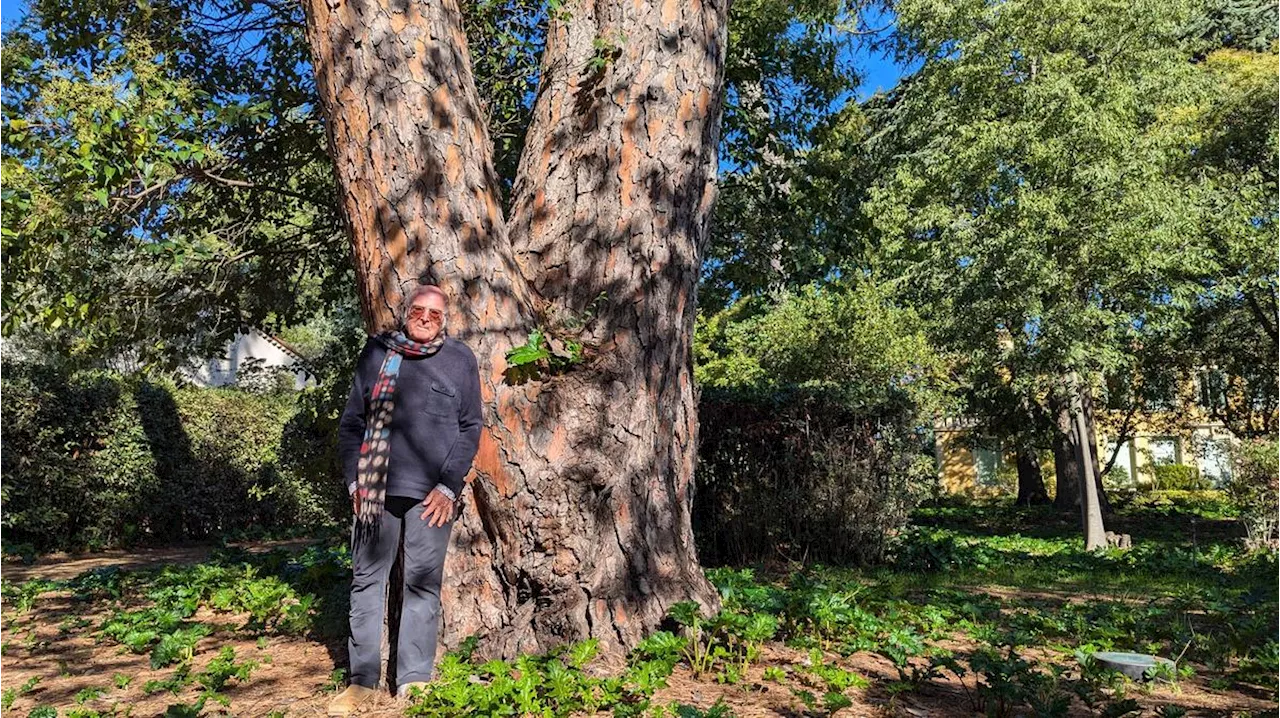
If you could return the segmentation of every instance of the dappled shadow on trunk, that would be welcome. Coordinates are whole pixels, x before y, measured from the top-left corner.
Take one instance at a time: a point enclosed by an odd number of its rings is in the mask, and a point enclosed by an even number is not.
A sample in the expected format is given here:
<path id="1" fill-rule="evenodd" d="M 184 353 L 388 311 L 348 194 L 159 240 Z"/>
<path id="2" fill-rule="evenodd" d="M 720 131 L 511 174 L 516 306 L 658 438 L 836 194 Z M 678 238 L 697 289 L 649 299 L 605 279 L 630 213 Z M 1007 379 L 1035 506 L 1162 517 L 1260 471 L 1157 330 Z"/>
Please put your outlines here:
<path id="1" fill-rule="evenodd" d="M 451 295 L 450 333 L 466 341 L 479 358 L 487 425 L 446 570 L 444 645 L 453 647 L 472 632 L 484 635 L 481 652 L 508 656 L 594 635 L 611 651 L 632 645 L 678 600 L 696 600 L 714 610 L 719 598 L 699 569 L 690 525 L 697 430 L 691 347 L 697 280 L 713 201 L 727 6 L 723 3 L 583 4 L 549 27 L 541 88 L 513 193 L 511 232 L 502 216 L 484 118 L 471 78 L 460 17 L 453 3 L 308 2 L 308 31 L 348 228 L 353 239 L 364 308 L 370 329 L 385 328 L 400 297 L 418 281 L 436 282 Z M 504 383 L 505 355 L 535 327 L 583 341 L 585 362 L 567 373 L 514 387 Z M 625 37 L 602 52 L 595 38 Z"/>

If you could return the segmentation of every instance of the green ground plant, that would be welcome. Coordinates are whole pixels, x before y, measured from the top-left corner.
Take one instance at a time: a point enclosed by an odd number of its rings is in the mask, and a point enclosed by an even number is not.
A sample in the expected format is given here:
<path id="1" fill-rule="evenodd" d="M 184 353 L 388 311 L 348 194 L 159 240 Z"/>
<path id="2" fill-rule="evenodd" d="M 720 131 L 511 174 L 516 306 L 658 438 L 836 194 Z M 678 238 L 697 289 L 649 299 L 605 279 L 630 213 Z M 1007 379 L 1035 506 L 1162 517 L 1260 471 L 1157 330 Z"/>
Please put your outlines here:
<path id="1" fill-rule="evenodd" d="M 1215 498 L 1158 509 L 1136 502 L 1117 507 L 1116 524 L 1137 538 L 1133 549 L 1086 552 L 1071 521 L 1056 520 L 1051 513 L 995 505 L 936 504 L 916 511 L 912 528 L 897 535 L 887 564 L 862 569 L 811 564 L 780 571 L 738 566 L 707 570 L 721 597 L 722 611 L 706 616 L 692 602 L 671 607 L 670 630 L 655 631 L 632 650 L 621 673 L 601 676 L 588 669 L 598 647 L 591 640 L 511 661 L 478 661 L 474 639 L 441 659 L 437 681 L 415 698 L 410 715 L 445 716 L 479 705 L 481 714 L 567 715 L 594 710 L 625 716 L 683 715 L 681 705 L 653 701 L 679 665 L 705 679 L 758 691 L 746 678 L 757 675 L 795 698 L 810 715 L 827 715 L 850 703 L 870 682 L 841 661 L 854 653 L 873 652 L 890 661 L 897 675 L 878 684 L 893 702 L 937 678 L 957 677 L 975 711 L 993 715 L 1057 716 L 1084 708 L 1100 716 L 1130 713 L 1150 692 L 1195 679 L 1214 691 L 1249 686 L 1277 690 L 1277 556 L 1245 547 L 1240 526 L 1216 512 Z M 139 571 L 97 570 L 63 581 L 6 582 L 0 588 L 11 629 L 34 637 L 40 602 L 52 591 L 86 607 L 108 608 L 102 622 L 87 627 L 66 622 L 68 633 L 86 630 L 100 641 L 140 654 L 172 672 L 140 686 L 145 695 L 170 693 L 177 698 L 169 715 L 197 715 L 224 700 L 227 685 L 250 683 L 263 655 L 245 659 L 218 642 L 230 636 L 255 641 L 260 652 L 279 634 L 340 637 L 345 628 L 349 551 L 322 541 L 297 552 L 220 550 L 204 563 Z M 1141 651 L 1177 659 L 1176 668 L 1138 684 L 1097 668 L 1090 656 L 1100 650 Z M 790 665 L 758 665 L 766 642 L 798 651 Z M 219 625 L 193 620 L 201 609 L 244 619 Z M 8 706 L 34 689 L 38 678 L 2 693 Z M 134 683 L 132 676 L 117 673 L 110 682 L 122 692 Z M 214 647 L 215 655 L 197 670 L 202 645 Z M 337 689 L 346 677 L 339 669 L 330 684 Z M 682 707 L 717 716 L 719 708 Z"/>
<path id="2" fill-rule="evenodd" d="M 416 694 L 407 714 L 413 716 L 496 715 L 500 714 L 566 716 L 576 712 L 612 711 L 614 715 L 640 716 L 649 708 L 649 698 L 674 665 L 669 659 L 669 646 L 649 642 L 633 652 L 628 670 L 620 676 L 602 678 L 589 675 L 584 669 L 599 650 L 595 639 L 565 645 L 537 656 L 524 655 L 512 662 L 491 660 L 482 663 L 473 657 L 476 641 L 472 637 L 458 650 L 446 654 L 437 665 L 436 678 L 427 689 Z"/>

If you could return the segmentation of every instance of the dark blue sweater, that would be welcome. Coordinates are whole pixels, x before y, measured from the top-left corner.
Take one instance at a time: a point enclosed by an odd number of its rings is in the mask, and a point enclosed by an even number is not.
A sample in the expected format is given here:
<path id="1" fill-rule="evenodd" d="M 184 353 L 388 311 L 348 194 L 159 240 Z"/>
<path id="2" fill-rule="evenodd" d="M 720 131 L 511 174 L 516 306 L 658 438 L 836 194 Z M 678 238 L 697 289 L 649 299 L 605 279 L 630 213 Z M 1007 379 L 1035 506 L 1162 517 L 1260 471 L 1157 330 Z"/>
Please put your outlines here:
<path id="1" fill-rule="evenodd" d="M 404 357 L 399 374 L 392 417 L 386 495 L 423 499 L 439 482 L 460 496 L 464 479 L 476 454 L 482 425 L 482 411 L 478 367 L 474 354 L 466 345 L 450 337 L 436 354 L 419 358 Z M 388 350 L 371 336 L 366 342 L 358 361 L 349 398 L 339 423 L 338 444 L 345 480 L 348 485 L 356 481 L 358 460 L 365 429 L 371 391 Z"/>

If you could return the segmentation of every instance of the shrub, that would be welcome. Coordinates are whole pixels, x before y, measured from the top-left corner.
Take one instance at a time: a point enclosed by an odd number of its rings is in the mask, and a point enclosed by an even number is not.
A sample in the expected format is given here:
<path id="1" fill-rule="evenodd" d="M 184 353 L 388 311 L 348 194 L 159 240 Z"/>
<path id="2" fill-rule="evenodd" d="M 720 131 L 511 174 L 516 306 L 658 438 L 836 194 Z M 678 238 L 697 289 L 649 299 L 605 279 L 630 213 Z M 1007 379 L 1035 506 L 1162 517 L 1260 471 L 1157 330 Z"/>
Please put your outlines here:
<path id="1" fill-rule="evenodd" d="M 819 393 L 846 407 L 856 407 L 865 414 L 878 414 L 877 407 L 897 405 L 905 399 L 930 413 L 939 409 L 943 387 L 949 383 L 946 365 L 930 345 L 917 315 L 892 301 L 884 286 L 873 282 L 849 280 L 805 287 L 777 297 L 749 297 L 714 315 L 699 317 L 694 336 L 695 376 L 700 386 L 724 390 L 761 391 L 806 390 Z"/>
<path id="2" fill-rule="evenodd" d="M 832 562 L 872 563 L 880 559 L 891 536 L 906 525 L 909 513 L 935 478 L 934 462 L 917 432 L 908 405 L 874 415 L 860 414 L 814 394 L 799 391 L 762 394 L 704 390 L 700 401 L 701 425 L 694 522 L 700 558 L 710 564 L 748 562 L 782 554 Z"/>
<path id="3" fill-rule="evenodd" d="M 1277 454 L 1278 446 L 1276 438 L 1246 440 L 1232 449 L 1232 476 L 1226 487 L 1227 495 L 1236 507 L 1248 533 L 1247 543 L 1251 548 L 1276 547 L 1277 517 L 1280 512 L 1280 504 L 1277 494 L 1280 489 L 1280 459 Z"/>
<path id="4" fill-rule="evenodd" d="M 702 560 L 714 562 L 750 561 L 782 553 L 819 560 L 870 562 L 880 558 L 888 537 L 903 526 L 923 487 L 937 482 L 932 454 L 922 429 L 940 409 L 949 379 L 943 361 L 930 347 L 918 317 L 894 303 L 882 285 L 856 278 L 807 286 L 775 296 L 747 297 L 715 315 L 699 317 L 694 339 L 695 375 L 702 390 L 699 407 L 701 421 L 694 524 Z"/>
<path id="5" fill-rule="evenodd" d="M 3 369 L 6 409 L 0 423 L 6 445 L 23 449 L 2 453 L 5 542 L 27 543 L 40 550 L 98 548 L 139 542 L 205 538 L 247 529 L 282 530 L 312 527 L 330 521 L 331 494 L 341 487 L 334 474 L 302 473 L 281 458 L 281 437 L 298 415 L 296 394 L 257 395 L 233 388 L 203 389 L 101 371 L 68 372 L 40 364 L 6 361 Z"/>
<path id="6" fill-rule="evenodd" d="M 1103 475 L 1103 483 L 1105 488 L 1109 491 L 1123 491 L 1130 490 L 1133 484 L 1133 480 L 1128 471 L 1124 468 L 1120 466 L 1114 466 Z"/>
<path id="7" fill-rule="evenodd" d="M 1212 486 L 1209 481 L 1200 477 L 1198 469 L 1194 466 L 1182 464 L 1157 464 L 1151 467 L 1157 489 L 1167 491 L 1199 491 L 1208 489 Z"/>
<path id="8" fill-rule="evenodd" d="M 1237 515 L 1237 511 L 1223 491 L 1207 489 L 1196 491 L 1154 491 L 1137 494 L 1126 504 L 1126 508 L 1136 515 L 1146 514 L 1162 516 L 1172 516 L 1181 515 L 1212 519 L 1232 518 Z"/>

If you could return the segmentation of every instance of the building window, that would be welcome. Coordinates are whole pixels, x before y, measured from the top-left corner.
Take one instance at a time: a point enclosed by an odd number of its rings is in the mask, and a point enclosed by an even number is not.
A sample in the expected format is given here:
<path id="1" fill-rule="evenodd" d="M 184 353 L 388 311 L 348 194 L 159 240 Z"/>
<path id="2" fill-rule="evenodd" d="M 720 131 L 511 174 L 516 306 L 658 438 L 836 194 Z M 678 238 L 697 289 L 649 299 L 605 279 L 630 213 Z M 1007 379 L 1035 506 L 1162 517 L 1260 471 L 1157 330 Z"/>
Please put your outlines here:
<path id="1" fill-rule="evenodd" d="M 1221 488 L 1231 477 L 1231 471 L 1229 455 L 1229 445 L 1227 441 L 1220 439 L 1206 439 L 1198 453 L 1198 465 L 1202 478 L 1207 479 L 1214 488 Z"/>
<path id="2" fill-rule="evenodd" d="M 1134 466 L 1131 442 L 1127 441 L 1120 445 L 1118 453 L 1114 440 L 1107 440 L 1105 450 L 1105 454 L 1100 457 L 1100 463 L 1104 466 L 1114 452 L 1116 457 L 1109 474 L 1114 474 L 1126 486 L 1134 484 Z"/>
<path id="3" fill-rule="evenodd" d="M 1149 440 L 1149 444 L 1152 463 L 1156 465 L 1163 465 L 1180 463 L 1181 454 L 1179 441 L 1177 437 L 1162 436 L 1164 437 L 1154 437 Z"/>
<path id="4" fill-rule="evenodd" d="M 1198 378 L 1199 388 L 1199 400 L 1202 407 L 1209 410 L 1225 408 L 1226 376 L 1220 370 L 1208 370 L 1200 373 Z"/>
<path id="5" fill-rule="evenodd" d="M 995 487 L 999 485 L 999 473 L 1001 466 L 1001 456 L 998 443 L 988 442 L 983 444 L 975 446 L 973 450 L 978 485 L 985 487 Z"/>

